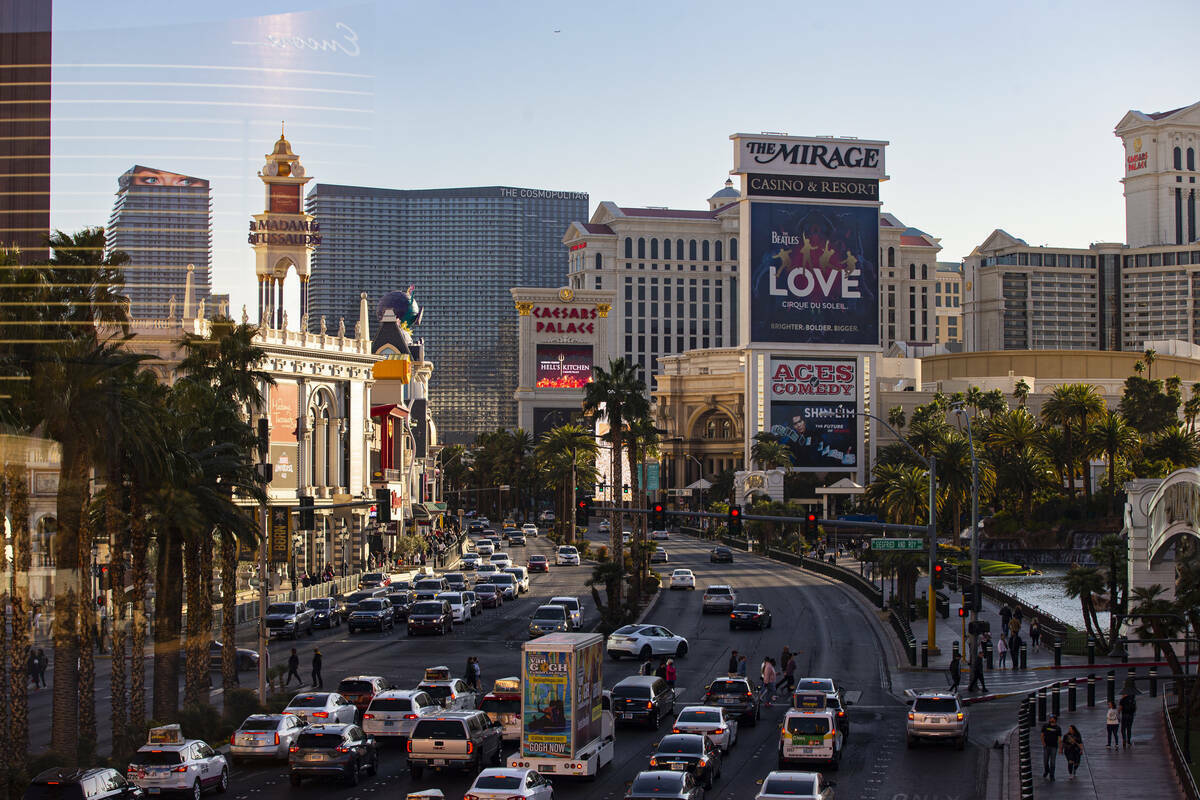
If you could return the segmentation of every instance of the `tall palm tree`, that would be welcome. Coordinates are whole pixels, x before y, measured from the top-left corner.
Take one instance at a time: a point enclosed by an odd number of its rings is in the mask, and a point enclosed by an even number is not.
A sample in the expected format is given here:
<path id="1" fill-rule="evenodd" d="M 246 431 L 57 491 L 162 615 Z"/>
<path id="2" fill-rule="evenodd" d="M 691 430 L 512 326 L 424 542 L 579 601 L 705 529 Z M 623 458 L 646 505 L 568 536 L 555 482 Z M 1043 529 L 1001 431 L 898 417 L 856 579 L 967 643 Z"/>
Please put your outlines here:
<path id="1" fill-rule="evenodd" d="M 939 491 L 939 506 L 948 512 L 948 522 L 951 526 L 955 542 L 961 532 L 963 511 L 970 508 L 972 484 L 971 452 L 970 443 L 965 435 L 952 431 L 942 442 L 936 451 Z M 978 464 L 979 496 L 985 495 L 990 485 L 987 475 L 987 462 L 981 459 Z"/>
<path id="2" fill-rule="evenodd" d="M 867 489 L 867 499 L 883 512 L 887 520 L 899 524 L 921 525 L 928 517 L 927 488 L 927 472 L 923 468 L 906 464 L 899 465 L 885 464 L 874 469 L 872 484 Z"/>
<path id="3" fill-rule="evenodd" d="M 8 668 L 10 679 L 5 723 L 8 730 L 10 750 L 6 757 L 9 767 L 18 773 L 24 769 L 28 756 L 28 708 L 26 682 L 26 655 L 30 646 L 31 622 L 29 584 L 31 557 L 28 498 L 29 494 L 28 477 L 24 469 L 16 465 L 8 465 L 0 475 L 7 498 L 0 499 L 0 520 L 4 515 L 4 508 L 7 504 L 12 528 L 14 590 L 10 597 Z"/>
<path id="4" fill-rule="evenodd" d="M 1032 445 L 1024 445 L 1017 449 L 1005 450 L 1003 457 L 994 461 L 996 492 L 1011 491 L 1019 495 L 1021 517 L 1022 521 L 1028 523 L 1032 516 L 1034 494 L 1052 484 L 1053 467 L 1041 449 Z"/>
<path id="5" fill-rule="evenodd" d="M 1149 348 L 1144 351 L 1143 360 L 1145 362 L 1147 374 L 1147 379 L 1153 380 L 1152 368 L 1157 358 L 1157 351 L 1151 348 Z"/>
<path id="6" fill-rule="evenodd" d="M 1108 410 L 1094 424 L 1091 433 L 1096 450 L 1105 454 L 1107 464 L 1109 495 L 1109 514 L 1115 513 L 1115 499 L 1117 491 L 1117 476 L 1118 460 L 1132 456 L 1140 447 L 1140 438 L 1136 429 L 1129 425 L 1120 413 Z"/>
<path id="7" fill-rule="evenodd" d="M 535 457 L 547 484 L 559 490 L 557 494 L 560 501 L 556 510 L 556 518 L 565 525 L 566 542 L 573 543 L 575 531 L 574 496 L 578 486 L 595 485 L 595 459 L 599 449 L 594 435 L 579 424 L 569 423 L 553 428 L 544 435 L 535 448 Z"/>
<path id="8" fill-rule="evenodd" d="M 754 443 L 751 448 L 751 457 L 761 470 L 772 470 L 784 466 L 792 466 L 794 462 L 790 449 L 769 432 L 759 432 L 754 438 Z"/>
<path id="9" fill-rule="evenodd" d="M 1076 437 L 1073 426 L 1078 419 L 1076 405 L 1069 385 L 1061 385 L 1056 387 L 1042 407 L 1042 414 L 1048 423 L 1059 426 L 1062 432 L 1066 459 L 1066 468 L 1067 488 L 1071 501 L 1075 501 L 1075 487 Z"/>
<path id="10" fill-rule="evenodd" d="M 1068 389 L 1071 408 L 1078 426 L 1079 434 L 1078 443 L 1082 461 L 1081 466 L 1084 478 L 1085 506 L 1092 493 L 1092 481 L 1090 463 L 1090 458 L 1094 451 L 1092 441 L 1089 437 L 1089 425 L 1106 411 L 1104 400 L 1099 394 L 1095 386 L 1088 384 L 1072 384 Z"/>
<path id="11" fill-rule="evenodd" d="M 1108 649 L 1108 643 L 1103 631 L 1098 623 L 1094 597 L 1105 592 L 1105 578 L 1096 568 L 1076 565 L 1070 568 L 1065 580 L 1065 590 L 1068 597 L 1079 599 L 1086 630 L 1089 636 L 1094 636 L 1102 652 Z"/>
<path id="12" fill-rule="evenodd" d="M 1144 617 L 1142 622 L 1135 631 L 1142 638 L 1167 639 L 1178 637 L 1181 627 L 1171 616 L 1158 616 L 1179 614 L 1180 610 L 1178 605 L 1163 596 L 1165 591 L 1161 585 L 1155 584 L 1150 586 L 1134 588 L 1131 593 L 1132 613 L 1140 615 L 1157 615 Z M 1170 642 L 1157 642 L 1154 648 L 1164 654 L 1173 674 L 1180 675 L 1186 673 L 1186 667 L 1181 663 Z"/>
<path id="13" fill-rule="evenodd" d="M 644 466 L 651 459 L 657 456 L 659 435 L 651 416 L 647 413 L 629 421 L 627 436 L 627 447 L 631 468 L 631 480 L 632 496 L 639 506 L 645 509 L 648 505 L 647 489 L 641 478 Z M 635 523 L 635 544 L 634 551 L 635 580 L 634 584 L 637 599 L 641 598 L 644 579 L 648 576 L 649 562 L 649 555 L 646 544 L 648 517 L 644 514 L 640 514 Z"/>
<path id="14" fill-rule="evenodd" d="M 593 381 L 586 386 L 583 412 L 594 418 L 602 418 L 607 422 L 608 430 L 604 437 L 611 445 L 613 512 L 610 531 L 610 550 L 616 562 L 620 564 L 623 496 L 623 469 L 625 428 L 629 421 L 650 414 L 645 383 L 637 374 L 637 369 L 623 358 L 611 359 L 608 369 L 598 366 L 594 368 Z M 619 604 L 621 600 L 621 586 L 619 581 L 614 596 Z M 609 609 L 616 614 L 619 609 Z"/>
<path id="15" fill-rule="evenodd" d="M 1014 387 L 1014 396 L 1017 400 L 1020 407 L 1024 407 L 1031 389 L 1030 385 L 1026 382 L 1024 378 L 1020 378 L 1016 383 Z"/>
<path id="16" fill-rule="evenodd" d="M 1042 434 L 1038 421 L 1025 407 L 1018 408 L 998 414 L 993 419 L 984 438 L 987 445 L 1002 454 L 1013 453 L 1037 444 Z"/>
<path id="17" fill-rule="evenodd" d="M 1160 460 L 1169 461 L 1175 469 L 1200 465 L 1200 435 L 1186 431 L 1182 424 L 1178 423 L 1158 431 L 1144 447 L 1145 455 L 1152 460 Z"/>

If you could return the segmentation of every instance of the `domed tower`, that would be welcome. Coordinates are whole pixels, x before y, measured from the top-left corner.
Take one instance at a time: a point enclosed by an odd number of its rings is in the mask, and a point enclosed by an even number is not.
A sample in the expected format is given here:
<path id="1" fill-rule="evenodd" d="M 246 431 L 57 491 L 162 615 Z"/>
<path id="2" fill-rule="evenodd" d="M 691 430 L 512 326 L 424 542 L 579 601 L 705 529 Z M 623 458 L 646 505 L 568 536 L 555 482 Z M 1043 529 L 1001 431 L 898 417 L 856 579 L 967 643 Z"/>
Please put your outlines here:
<path id="1" fill-rule="evenodd" d="M 302 208 L 303 187 L 310 179 L 282 131 L 258 176 L 265 185 L 265 212 L 252 216 L 248 241 L 256 252 L 256 273 L 259 284 L 258 318 L 274 329 L 283 326 L 283 285 L 289 269 L 295 269 L 301 285 L 299 317 L 302 321 L 308 313 L 308 295 L 311 253 L 320 242 L 319 228 L 312 215 L 305 213 Z"/>
<path id="2" fill-rule="evenodd" d="M 738 201 L 741 197 L 740 192 L 733 187 L 733 183 L 731 179 L 727 178 L 722 189 L 719 190 L 708 199 L 709 210 L 712 211 L 727 205 Z"/>

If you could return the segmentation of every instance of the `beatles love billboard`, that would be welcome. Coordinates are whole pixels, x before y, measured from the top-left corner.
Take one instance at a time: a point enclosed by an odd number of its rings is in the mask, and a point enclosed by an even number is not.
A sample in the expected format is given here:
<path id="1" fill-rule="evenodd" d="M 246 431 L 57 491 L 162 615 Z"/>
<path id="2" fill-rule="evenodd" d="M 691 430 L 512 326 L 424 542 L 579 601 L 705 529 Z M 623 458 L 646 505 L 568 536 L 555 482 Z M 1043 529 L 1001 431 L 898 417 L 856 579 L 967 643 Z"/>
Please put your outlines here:
<path id="1" fill-rule="evenodd" d="M 790 450 L 795 469 L 817 471 L 853 469 L 857 467 L 857 443 L 858 427 L 856 415 L 859 394 L 857 360 L 772 357 L 766 390 L 769 400 L 770 433 Z"/>

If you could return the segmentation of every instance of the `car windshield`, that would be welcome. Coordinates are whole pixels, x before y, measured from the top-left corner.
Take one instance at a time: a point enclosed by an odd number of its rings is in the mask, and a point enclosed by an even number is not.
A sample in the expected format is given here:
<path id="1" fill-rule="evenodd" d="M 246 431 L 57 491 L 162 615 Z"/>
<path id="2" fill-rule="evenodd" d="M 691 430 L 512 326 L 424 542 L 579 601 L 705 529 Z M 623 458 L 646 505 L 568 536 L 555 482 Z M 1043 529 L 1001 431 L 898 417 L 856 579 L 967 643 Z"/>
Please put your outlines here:
<path id="1" fill-rule="evenodd" d="M 463 600 L 461 593 L 444 592 L 437 595 L 438 599 L 445 600 L 453 604 L 462 604 Z"/>
<path id="2" fill-rule="evenodd" d="M 625 685 L 619 684 L 613 688 L 612 692 L 613 698 L 648 698 L 650 695 L 650 690 L 648 686 L 644 685 Z"/>
<path id="3" fill-rule="evenodd" d="M 558 553 L 562 555 L 573 555 L 577 554 L 577 548 L 570 546 L 565 546 L 558 549 Z"/>
<path id="4" fill-rule="evenodd" d="M 530 556 L 529 561 L 532 563 L 540 563 L 546 561 L 546 557 L 539 555 L 533 555 L 535 556 Z"/>
<path id="5" fill-rule="evenodd" d="M 683 775 L 662 774 L 648 775 L 639 774 L 632 784 L 630 791 L 634 793 L 659 794 L 678 793 L 682 790 Z"/>
<path id="6" fill-rule="evenodd" d="M 363 581 L 370 581 L 381 582 L 384 577 L 382 573 L 365 573 L 362 578 Z"/>
<path id="7" fill-rule="evenodd" d="M 715 711 L 705 710 L 685 710 L 680 713 L 677 722 L 698 723 L 710 723 L 717 724 L 721 722 L 719 713 Z"/>
<path id="8" fill-rule="evenodd" d="M 475 780 L 474 789 L 505 790 L 519 790 L 522 786 L 522 782 L 521 778 L 515 776 L 499 775 L 482 775 Z"/>
<path id="9" fill-rule="evenodd" d="M 821 679 L 806 679 L 800 681 L 797 685 L 795 691 L 807 690 L 824 692 L 829 693 L 834 692 L 835 688 L 831 680 Z"/>
<path id="10" fill-rule="evenodd" d="M 331 607 L 332 601 L 328 599 L 313 599 L 306 602 L 309 608 L 321 610 L 325 610 Z"/>
<path id="11" fill-rule="evenodd" d="M 417 582 L 416 587 L 417 589 L 426 590 L 441 590 L 443 586 L 441 579 L 425 579 Z"/>
<path id="12" fill-rule="evenodd" d="M 436 700 L 443 700 L 451 696 L 452 692 L 451 687 L 447 684 L 421 684 L 420 688 L 430 696 Z"/>
<path id="13" fill-rule="evenodd" d="M 697 735 L 672 735 L 664 738 L 660 743 L 658 749 L 658 753 L 672 753 L 696 755 L 703 754 L 703 748 L 704 739 Z"/>
<path id="14" fill-rule="evenodd" d="M 641 626 L 633 625 L 626 625 L 614 631 L 614 635 L 618 635 L 631 636 L 636 634 L 641 630 Z"/>
<path id="15" fill-rule="evenodd" d="M 816 794 L 816 781 L 810 777 L 802 776 L 783 778 L 768 778 L 764 783 L 762 793 L 768 795 L 779 795 L 808 797 Z"/>
<path id="16" fill-rule="evenodd" d="M 342 742 L 342 734 L 335 733 L 303 732 L 298 738 L 297 743 L 298 748 L 311 749 L 331 749 L 340 746 Z"/>
<path id="17" fill-rule="evenodd" d="M 273 604 L 268 607 L 267 613 L 270 615 L 275 614 L 279 615 L 288 614 L 293 614 L 297 611 L 294 606 L 290 604 Z"/>
<path id="18" fill-rule="evenodd" d="M 508 699 L 489 697 L 485 697 L 480 707 L 482 711 L 495 714 L 506 713 L 519 713 L 521 710 L 521 702 L 516 699 Z"/>
<path id="19" fill-rule="evenodd" d="M 823 735 L 829 732 L 830 728 L 828 719 L 824 717 L 812 716 L 792 716 L 785 721 L 785 728 L 788 733 L 795 735 Z"/>
<path id="20" fill-rule="evenodd" d="M 692 575 L 691 571 L 686 569 L 678 569 L 673 572 L 673 577 L 691 577 Z"/>
<path id="21" fill-rule="evenodd" d="M 728 595 L 732 594 L 731 588 L 725 587 L 710 587 L 706 590 L 706 594 L 713 595 Z"/>
<path id="22" fill-rule="evenodd" d="M 364 601 L 358 605 L 358 610 L 363 611 L 377 611 L 384 608 L 383 601 L 376 599 L 373 599 Z"/>
<path id="23" fill-rule="evenodd" d="M 759 607 L 755 604 L 737 604 L 734 609 L 736 612 L 749 612 L 756 613 L 759 611 Z"/>
<path id="24" fill-rule="evenodd" d="M 352 694 L 367 693 L 369 694 L 374 692 L 374 686 L 371 682 L 363 680 L 352 680 L 348 679 L 340 682 L 338 686 L 338 692 L 342 694 Z"/>
<path id="25" fill-rule="evenodd" d="M 573 598 L 554 598 L 551 602 L 556 605 L 560 605 L 573 611 L 580 609 L 580 604 L 578 600 Z"/>
<path id="26" fill-rule="evenodd" d="M 182 763 L 183 760 L 181 752 L 174 750 L 144 750 L 136 753 L 131 760 L 132 764 L 152 766 L 174 765 Z"/>
<path id="27" fill-rule="evenodd" d="M 439 602 L 421 602 L 414 605 L 411 610 L 410 615 L 440 615 L 444 613 L 443 605 Z"/>
<path id="28" fill-rule="evenodd" d="M 412 732 L 412 739 L 466 740 L 466 727 L 463 722 L 455 720 L 427 719 L 419 721 Z"/>
<path id="29" fill-rule="evenodd" d="M 493 584 L 486 583 L 484 584 L 480 584 L 476 586 L 475 590 L 478 594 L 489 595 L 496 593 L 497 587 Z"/>
<path id="30" fill-rule="evenodd" d="M 278 730 L 278 721 L 269 719 L 260 719 L 248 718 L 241 726 L 239 730 L 249 732 L 272 732 Z"/>
<path id="31" fill-rule="evenodd" d="M 376 596 L 373 591 L 361 591 L 353 593 L 346 598 L 348 602 L 357 604 L 363 600 Z"/>
<path id="32" fill-rule="evenodd" d="M 942 713 L 949 714 L 956 713 L 958 709 L 956 700 L 949 698 L 917 698 L 913 705 L 913 710 L 918 712 L 927 713 Z"/>
<path id="33" fill-rule="evenodd" d="M 65 783 L 57 782 L 53 784 L 46 784 L 36 783 L 29 786 L 24 792 L 23 800 L 85 800 L 81 785 L 75 782 Z"/>
<path id="34" fill-rule="evenodd" d="M 410 711 L 412 706 L 412 701 L 407 698 L 375 698 L 371 703 L 368 710 L 373 712 L 376 711 Z"/>
<path id="35" fill-rule="evenodd" d="M 388 600 L 394 605 L 405 603 L 409 602 L 409 594 L 406 592 L 399 592 L 387 595 Z"/>
<path id="36" fill-rule="evenodd" d="M 566 609 L 558 605 L 553 605 L 549 606 L 543 606 L 538 608 L 533 615 L 533 619 L 537 620 L 560 621 L 566 619 Z"/>
<path id="37" fill-rule="evenodd" d="M 712 683 L 709 688 L 709 693 L 714 695 L 727 694 L 745 694 L 749 693 L 749 687 L 747 683 L 737 681 L 719 680 Z"/>
<path id="38" fill-rule="evenodd" d="M 491 556 L 491 561 L 496 562 L 504 561 L 509 559 L 508 554 L 504 553 L 496 553 Z"/>
<path id="39" fill-rule="evenodd" d="M 510 573 L 505 572 L 496 574 L 493 579 L 494 583 L 504 585 L 511 585 L 515 583 L 515 577 Z"/>
<path id="40" fill-rule="evenodd" d="M 324 707 L 327 702 L 327 695 L 323 694 L 317 694 L 315 695 L 303 695 L 295 697 L 290 703 L 288 707 L 297 708 L 317 708 Z M 346 691 L 343 687 L 339 686 L 339 691 Z"/>

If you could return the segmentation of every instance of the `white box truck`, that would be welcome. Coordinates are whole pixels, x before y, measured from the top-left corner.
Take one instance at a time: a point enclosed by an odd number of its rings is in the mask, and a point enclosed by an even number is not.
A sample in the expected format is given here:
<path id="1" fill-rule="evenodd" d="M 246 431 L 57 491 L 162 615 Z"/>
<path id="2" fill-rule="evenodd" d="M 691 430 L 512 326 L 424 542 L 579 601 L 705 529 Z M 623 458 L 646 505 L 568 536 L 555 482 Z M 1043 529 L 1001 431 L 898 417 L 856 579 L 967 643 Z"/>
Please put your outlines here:
<path id="1" fill-rule="evenodd" d="M 520 750 L 507 761 L 510 768 L 532 768 L 543 774 L 592 777 L 615 756 L 612 712 L 604 707 L 602 673 L 604 638 L 595 633 L 553 633 L 523 644 L 521 683 L 522 702 Z"/>

